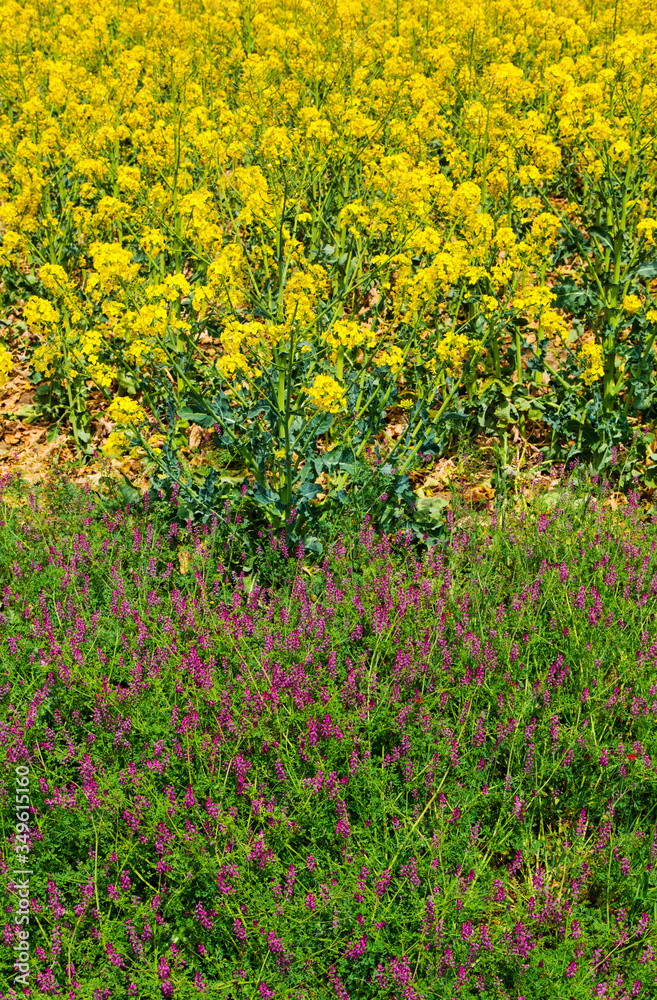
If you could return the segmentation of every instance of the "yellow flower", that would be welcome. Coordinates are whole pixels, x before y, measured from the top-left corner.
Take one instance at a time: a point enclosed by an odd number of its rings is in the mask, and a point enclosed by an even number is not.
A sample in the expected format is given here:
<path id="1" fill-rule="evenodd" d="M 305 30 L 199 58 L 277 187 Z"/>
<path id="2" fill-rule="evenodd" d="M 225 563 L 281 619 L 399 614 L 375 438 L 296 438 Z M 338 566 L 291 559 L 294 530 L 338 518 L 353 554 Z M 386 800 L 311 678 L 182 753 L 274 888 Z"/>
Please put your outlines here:
<path id="1" fill-rule="evenodd" d="M 235 351 L 224 354 L 224 356 L 218 359 L 216 363 L 218 368 L 227 380 L 233 380 L 237 375 L 240 372 L 246 375 L 251 375 L 251 370 L 247 358 L 239 351 Z"/>
<path id="2" fill-rule="evenodd" d="M 542 314 L 543 310 L 548 307 L 555 297 L 555 293 L 545 286 L 536 286 L 525 289 L 521 294 L 514 297 L 513 302 L 514 308 L 519 312 L 525 312 L 533 317 Z"/>
<path id="3" fill-rule="evenodd" d="M 178 301 L 180 298 L 188 295 L 191 287 L 187 279 L 181 274 L 168 275 L 163 284 L 163 294 L 164 298 L 171 302 Z"/>
<path id="4" fill-rule="evenodd" d="M 58 354 L 52 344 L 47 343 L 37 347 L 32 355 L 31 364 L 35 371 L 40 372 L 46 377 L 54 373 L 54 362 Z"/>
<path id="5" fill-rule="evenodd" d="M 62 293 L 70 288 L 70 282 L 67 273 L 61 266 L 54 264 L 50 264 L 41 266 L 38 272 L 39 278 L 49 292 L 53 294 L 57 295 Z"/>
<path id="6" fill-rule="evenodd" d="M 115 432 L 110 433 L 107 440 L 101 449 L 104 455 L 111 457 L 119 457 L 127 453 L 130 443 L 124 431 Z"/>
<path id="7" fill-rule="evenodd" d="M 565 319 L 553 310 L 546 308 L 541 313 L 541 325 L 543 333 L 548 334 L 550 337 L 559 336 L 564 343 L 568 340 L 570 329 Z"/>
<path id="8" fill-rule="evenodd" d="M 4 347 L 0 345 L 0 386 L 4 385 L 9 381 L 8 377 L 13 368 L 13 359 L 11 353 Z"/>
<path id="9" fill-rule="evenodd" d="M 639 296 L 631 294 L 627 294 L 623 300 L 623 309 L 631 315 L 635 314 L 642 308 L 642 302 Z"/>
<path id="10" fill-rule="evenodd" d="M 2 237 L 2 244 L 0 247 L 0 263 L 4 266 L 16 265 L 18 259 L 17 255 L 24 247 L 25 240 L 22 234 L 6 229 Z"/>
<path id="11" fill-rule="evenodd" d="M 643 238 L 648 246 L 652 246 L 654 243 L 654 231 L 657 227 L 657 219 L 647 217 L 637 222 L 637 235 Z"/>
<path id="12" fill-rule="evenodd" d="M 588 342 L 580 345 L 579 352 L 580 360 L 584 367 L 584 370 L 581 376 L 584 383 L 589 386 L 604 375 L 603 352 L 602 346 L 593 342 Z"/>
<path id="13" fill-rule="evenodd" d="M 37 328 L 46 327 L 53 327 L 59 323 L 61 317 L 59 311 L 47 300 L 34 296 L 29 299 L 24 308 L 24 318 L 28 326 Z"/>
<path id="14" fill-rule="evenodd" d="M 530 231 L 530 239 L 539 251 L 542 257 L 550 253 L 555 243 L 559 226 L 559 220 L 553 215 L 549 213 L 541 213 L 533 219 Z"/>
<path id="15" fill-rule="evenodd" d="M 102 387 L 109 388 L 114 380 L 116 376 L 112 369 L 92 358 L 87 365 L 87 373 L 94 381 L 98 385 Z"/>
<path id="16" fill-rule="evenodd" d="M 266 158 L 270 160 L 282 157 L 288 158 L 292 156 L 293 148 L 290 138 L 286 130 L 277 126 L 273 126 L 266 129 L 261 140 L 261 148 Z"/>
<path id="17" fill-rule="evenodd" d="M 316 408 L 324 412 L 337 413 L 341 410 L 344 400 L 344 390 L 336 380 L 329 376 L 320 375 L 315 378 L 313 385 L 307 390 L 307 394 L 310 400 Z"/>
<path id="18" fill-rule="evenodd" d="M 330 329 L 324 335 L 328 344 L 335 348 L 342 346 L 349 350 L 354 349 L 367 342 L 372 346 L 377 340 L 376 335 L 364 324 L 358 324 L 354 319 L 342 319 L 335 321 Z"/>
<path id="19" fill-rule="evenodd" d="M 107 411 L 108 415 L 112 419 L 120 423 L 138 422 L 145 418 L 145 413 L 140 403 L 128 396 L 118 396 L 110 405 Z"/>
<path id="20" fill-rule="evenodd" d="M 128 283 L 134 279 L 139 271 L 139 265 L 132 262 L 132 251 L 123 247 L 119 244 L 102 244 L 95 241 L 90 247 L 94 268 L 96 273 L 89 276 L 87 284 L 92 289 L 98 288 L 106 292 L 119 288 L 123 282 Z"/>
<path id="21" fill-rule="evenodd" d="M 403 353 L 401 349 L 395 346 L 393 346 L 386 351 L 381 353 L 377 357 L 377 364 L 382 367 L 388 365 L 393 373 L 394 375 L 401 369 L 403 362 Z"/>
<path id="22" fill-rule="evenodd" d="M 138 368 L 142 366 L 144 362 L 144 357 L 146 357 L 150 354 L 151 346 L 143 340 L 134 340 L 126 350 L 126 357 L 135 364 Z"/>
<path id="23" fill-rule="evenodd" d="M 470 349 L 470 343 L 466 335 L 456 334 L 451 330 L 446 332 L 442 339 L 438 344 L 436 348 L 436 353 L 439 359 L 446 368 L 453 370 L 459 368 L 467 357 Z"/>
<path id="24" fill-rule="evenodd" d="M 482 310 L 487 318 L 489 318 L 499 309 L 500 305 L 498 299 L 493 296 L 486 295 L 482 295 L 481 298 Z"/>
<path id="25" fill-rule="evenodd" d="M 159 230 L 152 228 L 146 228 L 143 233 L 140 240 L 140 244 L 144 251 L 152 256 L 156 256 L 165 248 L 167 240 L 164 234 Z"/>
<path id="26" fill-rule="evenodd" d="M 449 205 L 449 210 L 452 215 L 467 215 L 475 212 L 481 203 L 481 189 L 479 185 L 470 181 L 466 181 L 458 186 L 451 198 Z"/>

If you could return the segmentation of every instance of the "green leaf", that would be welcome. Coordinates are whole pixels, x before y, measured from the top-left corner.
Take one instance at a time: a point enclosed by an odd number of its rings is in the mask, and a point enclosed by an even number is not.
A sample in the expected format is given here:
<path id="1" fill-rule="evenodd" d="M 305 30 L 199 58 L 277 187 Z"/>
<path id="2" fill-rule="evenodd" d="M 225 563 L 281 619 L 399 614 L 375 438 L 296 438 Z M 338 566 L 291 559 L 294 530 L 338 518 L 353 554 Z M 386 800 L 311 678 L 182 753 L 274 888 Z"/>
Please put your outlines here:
<path id="1" fill-rule="evenodd" d="M 638 267 L 634 273 L 634 278 L 641 278 L 652 279 L 657 277 L 657 261 L 655 262 L 648 262 Z"/>
<path id="2" fill-rule="evenodd" d="M 115 377 L 120 388 L 127 390 L 128 394 L 132 396 L 136 395 L 137 391 L 137 385 L 136 380 L 125 375 L 123 372 L 119 371 Z"/>
<path id="3" fill-rule="evenodd" d="M 423 521 L 427 521 L 431 523 L 442 523 L 443 519 L 443 513 L 448 506 L 450 502 L 447 498 L 441 497 L 433 498 L 421 498 L 417 500 L 414 515 L 416 520 Z"/>
<path id="4" fill-rule="evenodd" d="M 509 421 L 517 419 L 517 411 L 514 405 L 507 399 L 504 403 L 495 409 L 495 416 L 499 419 Z"/>
<path id="5" fill-rule="evenodd" d="M 577 315 L 583 312 L 586 308 L 594 300 L 589 289 L 580 289 L 571 277 L 566 277 L 562 283 L 554 286 L 553 291 L 556 296 L 555 305 L 559 308 L 564 309 Z"/>
<path id="6" fill-rule="evenodd" d="M 39 415 L 37 408 L 34 404 L 28 404 L 20 407 L 14 412 L 14 416 L 22 420 L 23 422 L 28 423 L 37 419 Z"/>
<path id="7" fill-rule="evenodd" d="M 185 420 L 198 425 L 206 429 L 213 426 L 216 421 L 213 416 L 207 413 L 203 413 L 193 410 L 189 407 L 184 407 L 180 409 L 179 414 L 181 420 Z"/>
<path id="8" fill-rule="evenodd" d="M 245 480 L 245 476 L 232 476 L 224 475 L 218 477 L 217 481 L 220 483 L 226 483 L 232 485 L 239 485 L 243 484 Z"/>
<path id="9" fill-rule="evenodd" d="M 130 482 L 124 472 L 123 474 L 126 482 L 118 484 L 118 488 L 126 503 L 133 505 L 139 501 L 141 496 L 139 492 Z"/>
<path id="10" fill-rule="evenodd" d="M 438 417 L 436 421 L 437 423 L 444 422 L 452 420 L 457 420 L 466 422 L 470 419 L 468 414 L 455 411 L 450 411 L 445 413 Z"/>
<path id="11" fill-rule="evenodd" d="M 253 492 L 252 494 L 257 503 L 263 506 L 269 506 L 278 503 L 280 499 L 279 494 L 267 488 L 264 488 L 260 483 L 256 482 L 253 488 Z"/>
<path id="12" fill-rule="evenodd" d="M 317 483 L 310 483 L 306 481 L 301 483 L 298 493 L 302 496 L 312 498 L 317 497 L 319 493 L 323 492 L 323 487 Z"/>
<path id="13" fill-rule="evenodd" d="M 594 225 L 594 226 L 589 227 L 588 231 L 590 236 L 597 237 L 600 242 L 611 251 L 614 251 L 614 240 L 612 234 L 604 227 Z"/>
<path id="14" fill-rule="evenodd" d="M 323 552 L 323 546 L 320 540 L 314 536 L 309 536 L 303 539 L 304 551 L 314 553 L 318 558 Z"/>

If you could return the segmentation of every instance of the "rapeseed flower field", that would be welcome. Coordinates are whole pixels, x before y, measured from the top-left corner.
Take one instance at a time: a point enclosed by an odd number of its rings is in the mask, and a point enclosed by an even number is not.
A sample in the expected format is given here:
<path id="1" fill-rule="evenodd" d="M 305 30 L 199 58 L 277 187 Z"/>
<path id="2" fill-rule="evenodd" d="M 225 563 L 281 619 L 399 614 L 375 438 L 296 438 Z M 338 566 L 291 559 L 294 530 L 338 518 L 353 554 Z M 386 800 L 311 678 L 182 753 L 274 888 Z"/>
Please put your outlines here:
<path id="1" fill-rule="evenodd" d="M 1 19 L 0 224 L 5 307 L 16 306 L 20 321 L 8 325 L 0 362 L 6 380 L 18 355 L 28 358 L 37 414 L 69 427 L 80 454 L 92 453 L 91 426 L 100 402 L 113 427 L 103 443 L 104 455 L 141 457 L 162 474 L 171 468 L 170 450 L 181 420 L 216 430 L 264 502 L 310 521 L 314 474 L 329 469 L 320 456 L 340 441 L 358 461 L 395 407 L 404 427 L 390 462 L 406 472 L 421 454 L 441 454 L 464 430 L 480 429 L 505 443 L 511 430 L 543 446 L 545 458 L 586 461 L 602 473 L 617 450 L 633 445 L 632 472 L 651 480 L 654 432 L 655 232 L 655 13 L 651 4 L 382 4 L 145 4 L 140 1 L 110 11 L 92 4 L 3 4 Z M 342 472 L 347 457 L 337 451 L 330 471 Z"/>

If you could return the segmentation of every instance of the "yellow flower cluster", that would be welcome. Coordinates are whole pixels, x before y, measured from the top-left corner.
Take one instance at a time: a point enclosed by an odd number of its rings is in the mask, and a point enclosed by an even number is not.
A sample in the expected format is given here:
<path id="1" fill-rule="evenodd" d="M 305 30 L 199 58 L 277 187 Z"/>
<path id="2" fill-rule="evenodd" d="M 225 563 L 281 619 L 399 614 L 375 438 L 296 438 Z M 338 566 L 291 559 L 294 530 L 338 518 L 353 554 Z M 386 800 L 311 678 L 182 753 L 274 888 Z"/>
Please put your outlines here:
<path id="1" fill-rule="evenodd" d="M 586 386 L 590 386 L 604 375 L 603 352 L 601 345 L 594 342 L 586 342 L 580 346 L 578 353 L 580 358 L 580 362 L 583 367 L 582 380 Z"/>
<path id="2" fill-rule="evenodd" d="M 110 405 L 107 412 L 110 418 L 120 423 L 137 423 L 141 420 L 145 419 L 145 413 L 140 403 L 129 396 L 118 396 Z"/>
<path id="3" fill-rule="evenodd" d="M 654 236 L 654 232 L 657 227 L 657 219 L 651 218 L 643 218 L 637 222 L 637 232 L 638 236 L 643 238 L 648 246 L 653 246 L 655 242 Z"/>
<path id="4" fill-rule="evenodd" d="M 160 230 L 149 227 L 145 229 L 140 238 L 140 245 L 144 251 L 152 256 L 156 256 L 167 246 L 167 240 L 164 234 Z"/>
<path id="5" fill-rule="evenodd" d="M 93 260 L 94 272 L 88 276 L 87 285 L 93 298 L 100 302 L 101 294 L 117 290 L 124 284 L 134 280 L 139 272 L 139 265 L 132 262 L 132 251 L 118 244 L 105 244 L 94 241 L 89 248 Z"/>
<path id="6" fill-rule="evenodd" d="M 0 346 L 0 386 L 5 385 L 9 380 L 9 375 L 13 368 L 13 361 L 11 353 L 4 346 Z"/>
<path id="7" fill-rule="evenodd" d="M 372 347 L 377 343 L 377 335 L 364 324 L 360 324 L 351 318 L 344 320 L 336 320 L 325 334 L 325 341 L 334 348 L 343 347 L 349 351 L 365 345 Z"/>
<path id="8" fill-rule="evenodd" d="M 380 367 L 389 366 L 393 374 L 398 373 L 401 369 L 403 362 L 403 352 L 398 346 L 391 346 L 388 350 L 381 352 L 377 355 L 376 362 Z"/>
<path id="9" fill-rule="evenodd" d="M 466 335 L 457 334 L 450 330 L 444 336 L 436 347 L 436 353 L 441 363 L 452 373 L 459 369 L 468 356 L 470 349 L 470 343 Z"/>
<path id="10" fill-rule="evenodd" d="M 221 339 L 225 354 L 220 360 L 219 364 L 224 373 L 232 375 L 239 369 L 249 376 L 258 376 L 262 373 L 260 368 L 251 366 L 243 352 L 243 348 L 252 353 L 260 346 L 265 333 L 265 328 L 261 323 L 255 322 L 241 323 L 235 320 L 230 320 L 225 324 Z"/>
<path id="11" fill-rule="evenodd" d="M 107 412 L 109 417 L 114 420 L 120 425 L 124 425 L 126 429 L 115 430 L 110 433 L 102 449 L 104 455 L 108 457 L 120 457 L 128 453 L 133 458 L 146 457 L 148 453 L 141 447 L 135 446 L 132 427 L 140 425 L 146 418 L 146 414 L 142 405 L 136 400 L 128 396 L 122 396 L 114 399 Z M 146 429 L 144 436 L 152 452 L 156 455 L 161 453 L 160 445 L 164 439 L 163 435 Z"/>
<path id="12" fill-rule="evenodd" d="M 643 304 L 641 299 L 639 296 L 632 294 L 627 294 L 623 300 L 623 307 L 625 311 L 631 315 L 636 314 L 641 309 Z"/>
<path id="13" fill-rule="evenodd" d="M 344 402 L 344 390 L 334 378 L 324 375 L 319 375 L 315 379 L 312 385 L 308 388 L 307 393 L 309 399 L 314 406 L 319 410 L 324 412 L 337 413 L 342 409 Z"/>
<path id="14" fill-rule="evenodd" d="M 29 328 L 42 332 L 44 329 L 56 327 L 61 318 L 59 311 L 52 305 L 50 301 L 36 296 L 32 296 L 25 305 L 23 312 L 24 319 Z"/>

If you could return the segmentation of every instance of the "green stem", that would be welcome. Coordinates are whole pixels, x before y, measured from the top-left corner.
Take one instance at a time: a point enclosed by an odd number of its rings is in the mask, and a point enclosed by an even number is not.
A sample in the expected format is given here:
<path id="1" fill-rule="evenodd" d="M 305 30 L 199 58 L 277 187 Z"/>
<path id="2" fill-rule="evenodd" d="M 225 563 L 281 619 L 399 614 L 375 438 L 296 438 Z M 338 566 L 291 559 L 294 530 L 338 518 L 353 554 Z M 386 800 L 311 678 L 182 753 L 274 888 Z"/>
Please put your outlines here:
<path id="1" fill-rule="evenodd" d="M 516 349 L 517 380 L 519 385 L 523 384 L 522 362 L 521 353 L 520 332 L 517 328 L 515 333 Z"/>
<path id="2" fill-rule="evenodd" d="M 65 363 L 67 396 L 69 401 L 69 410 L 71 422 L 75 443 L 78 451 L 82 451 L 78 438 L 77 424 L 70 384 L 67 342 L 70 336 L 70 323 L 68 315 L 65 315 L 64 321 L 65 331 L 63 346 Z"/>
<path id="3" fill-rule="evenodd" d="M 286 469 L 285 498 L 284 502 L 287 506 L 291 503 L 292 489 L 291 455 L 290 446 L 290 435 L 289 430 L 290 416 L 291 381 L 294 350 L 295 346 L 294 339 L 294 334 L 292 331 L 288 361 L 285 407 L 285 443 L 286 457 L 285 455 Z"/>
<path id="4" fill-rule="evenodd" d="M 499 343 L 498 343 L 496 331 L 494 331 L 492 338 L 492 347 L 494 363 L 494 368 L 496 376 L 499 378 L 501 377 L 501 369 L 499 349 Z"/>

